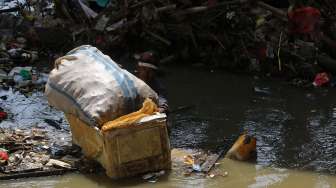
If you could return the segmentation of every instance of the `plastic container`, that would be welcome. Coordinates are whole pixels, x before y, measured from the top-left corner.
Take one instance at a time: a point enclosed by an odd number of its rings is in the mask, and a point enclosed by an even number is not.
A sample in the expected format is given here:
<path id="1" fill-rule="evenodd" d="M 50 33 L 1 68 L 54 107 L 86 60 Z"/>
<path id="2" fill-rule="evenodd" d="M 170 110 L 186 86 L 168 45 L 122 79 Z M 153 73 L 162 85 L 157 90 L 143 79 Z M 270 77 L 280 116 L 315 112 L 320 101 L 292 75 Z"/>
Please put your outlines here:
<path id="1" fill-rule="evenodd" d="M 166 121 L 166 116 L 162 114 L 145 117 L 133 126 L 126 128 L 121 128 L 115 129 L 105 132 L 103 132 L 96 127 L 90 126 L 86 124 L 75 116 L 66 113 L 66 116 L 71 128 L 73 143 L 79 145 L 86 156 L 99 162 L 105 169 L 108 176 L 115 179 L 120 178 L 133 176 L 149 172 L 163 170 L 167 170 L 171 168 L 170 146 L 167 132 Z"/>

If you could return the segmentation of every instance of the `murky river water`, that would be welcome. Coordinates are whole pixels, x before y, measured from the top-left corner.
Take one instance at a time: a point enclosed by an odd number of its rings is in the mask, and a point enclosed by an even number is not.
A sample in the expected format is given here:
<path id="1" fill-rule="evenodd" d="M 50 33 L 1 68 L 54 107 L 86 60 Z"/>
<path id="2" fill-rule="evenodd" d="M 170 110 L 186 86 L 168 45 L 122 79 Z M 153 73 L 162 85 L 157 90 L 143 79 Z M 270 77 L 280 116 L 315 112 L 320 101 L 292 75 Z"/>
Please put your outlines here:
<path id="1" fill-rule="evenodd" d="M 154 183 L 145 182 L 138 179 L 130 179 L 118 181 L 117 182 L 109 179 L 103 175 L 87 176 L 76 174 L 43 178 L 27 179 L 28 180 L 9 181 L 0 183 L 1 187 L 21 188 L 22 187 L 55 188 L 99 188 L 132 187 L 151 187 L 155 188 L 192 187 L 226 187 L 245 188 L 243 187 L 258 188 L 262 187 L 281 188 L 332 188 L 336 186 L 336 178 L 329 175 L 324 175 L 303 171 L 297 171 L 275 168 L 268 168 L 257 165 L 243 163 L 225 159 L 222 163 L 220 168 L 222 168 L 229 172 L 228 177 L 216 177 L 212 179 L 197 177 L 185 177 L 180 175 L 173 170 L 170 174 L 160 178 L 158 182 Z"/>
<path id="2" fill-rule="evenodd" d="M 208 73 L 188 70 L 171 71 L 168 82 L 172 92 L 170 97 L 172 105 L 194 105 L 194 109 L 178 114 L 174 114 L 174 126 L 172 140 L 173 146 L 212 148 L 225 148 L 232 144 L 239 134 L 245 131 L 257 137 L 257 164 L 295 169 L 307 170 L 336 174 L 336 116 L 335 89 L 301 89 L 290 86 L 286 83 L 271 81 L 263 81 L 243 76 L 219 73 Z"/>
<path id="3" fill-rule="evenodd" d="M 0 187 L 50 187 L 54 188 L 77 187 L 83 188 L 90 187 L 124 187 L 128 186 L 147 187 L 295 187 L 336 187 L 336 116 L 335 89 L 302 89 L 289 86 L 285 83 L 272 81 L 259 80 L 251 77 L 218 72 L 202 71 L 189 68 L 170 69 L 165 79 L 166 85 L 169 91 L 169 97 L 170 105 L 173 111 L 171 117 L 173 124 L 171 139 L 172 147 L 199 148 L 215 151 L 228 148 L 241 133 L 245 131 L 257 137 L 257 159 L 255 163 L 245 163 L 224 159 L 219 167 L 230 174 L 226 177 L 216 177 L 212 179 L 200 177 L 185 177 L 175 169 L 167 175 L 160 178 L 156 184 L 145 183 L 140 179 L 113 181 L 102 175 L 89 175 L 72 174 L 61 176 L 0 182 Z M 183 110 L 175 110 L 182 106 L 191 107 Z"/>

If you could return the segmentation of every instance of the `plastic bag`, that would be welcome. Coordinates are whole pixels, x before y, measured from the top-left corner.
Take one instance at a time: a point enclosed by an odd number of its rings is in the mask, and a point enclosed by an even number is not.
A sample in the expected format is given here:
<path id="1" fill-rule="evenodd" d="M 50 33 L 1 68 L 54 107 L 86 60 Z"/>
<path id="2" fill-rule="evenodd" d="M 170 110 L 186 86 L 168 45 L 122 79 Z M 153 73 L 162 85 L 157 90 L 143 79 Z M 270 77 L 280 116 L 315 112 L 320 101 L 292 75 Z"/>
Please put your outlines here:
<path id="1" fill-rule="evenodd" d="M 58 59 L 55 63 L 55 67 L 51 72 L 46 87 L 45 95 L 47 96 L 49 104 L 66 113 L 77 116 L 80 119 L 88 124 L 100 127 L 105 123 L 121 116 L 135 111 L 139 109 L 146 98 L 149 98 L 156 102 L 158 97 L 156 93 L 147 85 L 144 82 L 120 67 L 109 57 L 105 55 L 96 48 L 88 45 L 81 46 L 71 51 L 65 56 Z"/>

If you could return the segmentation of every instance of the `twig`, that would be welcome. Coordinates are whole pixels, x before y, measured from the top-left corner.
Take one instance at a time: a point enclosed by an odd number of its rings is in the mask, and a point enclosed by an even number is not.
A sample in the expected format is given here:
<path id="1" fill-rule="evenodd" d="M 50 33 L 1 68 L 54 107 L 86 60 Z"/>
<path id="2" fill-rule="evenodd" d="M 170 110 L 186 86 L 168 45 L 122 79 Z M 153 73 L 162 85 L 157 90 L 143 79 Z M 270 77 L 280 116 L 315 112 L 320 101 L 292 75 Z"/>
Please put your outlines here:
<path id="1" fill-rule="evenodd" d="M 193 32 L 192 26 L 189 25 L 189 30 L 190 36 L 192 40 L 193 44 L 195 48 L 198 48 L 198 44 L 197 44 L 195 36 Z"/>
<path id="2" fill-rule="evenodd" d="M 157 8 L 155 9 L 156 13 L 165 12 L 166 11 L 170 11 L 176 9 L 176 4 L 171 4 L 173 5 L 168 5 L 163 7 Z"/>
<path id="3" fill-rule="evenodd" d="M 175 59 L 177 57 L 175 55 L 171 55 L 169 56 L 168 56 L 164 58 L 159 61 L 160 64 L 165 64 Z"/>
<path id="4" fill-rule="evenodd" d="M 242 39 L 241 35 L 239 33 L 240 39 L 240 41 L 244 51 L 245 55 L 250 59 L 251 59 L 251 57 L 245 44 L 243 40 Z"/>
<path id="5" fill-rule="evenodd" d="M 287 16 L 287 14 L 283 11 L 280 9 L 274 7 L 263 2 L 259 1 L 258 0 L 257 5 L 265 9 L 270 11 L 276 16 L 284 21 L 288 21 Z"/>
<path id="6" fill-rule="evenodd" d="M 135 9 L 143 6 L 156 0 L 145 0 L 143 1 L 142 1 L 138 3 L 131 6 L 130 9 Z"/>
<path id="7" fill-rule="evenodd" d="M 283 32 L 281 32 L 279 40 L 278 48 L 277 52 L 278 60 L 279 71 L 281 71 L 281 66 L 282 68 L 281 63 L 280 55 L 281 45 Z"/>
<path id="8" fill-rule="evenodd" d="M 228 13 L 227 12 L 225 9 L 224 11 L 222 11 L 215 16 L 211 18 L 207 21 L 208 25 L 210 23 L 212 23 L 212 21 L 221 16 L 224 14 Z"/>
<path id="9" fill-rule="evenodd" d="M 226 50 L 225 46 L 223 45 L 221 41 L 216 37 L 218 36 L 211 34 L 213 35 L 211 35 L 214 39 L 219 45 L 223 50 Z"/>
<path id="10" fill-rule="evenodd" d="M 209 10 L 222 7 L 225 6 L 236 4 L 239 4 L 243 2 L 240 0 L 231 0 L 233 1 L 228 1 L 219 3 L 216 5 L 211 7 L 205 6 L 198 6 L 189 8 L 182 10 L 175 14 L 179 16 L 184 15 L 190 14 L 203 12 Z"/>
<path id="11" fill-rule="evenodd" d="M 145 31 L 146 33 L 159 40 L 165 44 L 169 46 L 171 45 L 171 42 L 168 40 L 150 31 L 146 30 Z"/>

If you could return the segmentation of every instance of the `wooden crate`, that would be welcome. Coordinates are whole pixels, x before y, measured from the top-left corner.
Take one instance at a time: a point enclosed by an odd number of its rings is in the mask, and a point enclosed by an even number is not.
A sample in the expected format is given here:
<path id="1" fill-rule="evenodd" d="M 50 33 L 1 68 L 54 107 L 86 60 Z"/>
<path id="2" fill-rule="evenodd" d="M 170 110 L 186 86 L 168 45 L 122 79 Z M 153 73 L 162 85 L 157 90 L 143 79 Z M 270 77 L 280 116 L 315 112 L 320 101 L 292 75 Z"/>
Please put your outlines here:
<path id="1" fill-rule="evenodd" d="M 128 128 L 114 129 L 104 133 L 97 128 L 88 125 L 73 115 L 67 114 L 66 115 L 71 128 L 73 143 L 78 145 L 82 148 L 83 152 L 86 156 L 99 162 L 106 170 L 107 175 L 112 178 L 120 178 L 138 175 L 143 173 L 161 170 L 167 170 L 171 168 L 170 146 L 166 126 L 166 117 L 155 115 L 144 118 L 137 124 Z"/>

